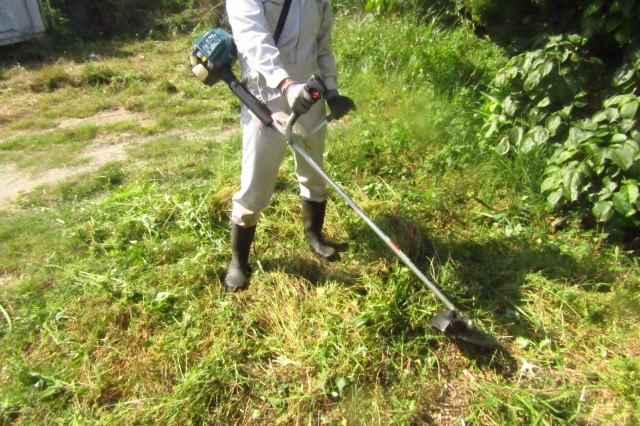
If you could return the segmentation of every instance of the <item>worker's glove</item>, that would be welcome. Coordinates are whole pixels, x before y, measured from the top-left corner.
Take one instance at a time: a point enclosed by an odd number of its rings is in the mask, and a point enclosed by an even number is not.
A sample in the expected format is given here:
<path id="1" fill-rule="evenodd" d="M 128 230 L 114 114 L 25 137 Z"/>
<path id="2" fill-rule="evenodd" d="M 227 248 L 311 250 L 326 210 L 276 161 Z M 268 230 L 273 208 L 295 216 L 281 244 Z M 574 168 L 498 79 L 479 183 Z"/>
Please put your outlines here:
<path id="1" fill-rule="evenodd" d="M 325 95 L 325 99 L 329 108 L 331 112 L 331 116 L 336 120 L 340 119 L 350 111 L 352 110 L 356 110 L 356 106 L 353 100 L 346 96 L 340 95 L 337 89 L 333 89 L 328 91 Z"/>
<path id="2" fill-rule="evenodd" d="M 299 115 L 302 115 L 308 112 L 312 106 L 316 103 L 317 99 L 314 99 L 305 89 L 305 84 L 295 82 L 291 82 L 282 89 L 282 93 L 293 112 Z"/>

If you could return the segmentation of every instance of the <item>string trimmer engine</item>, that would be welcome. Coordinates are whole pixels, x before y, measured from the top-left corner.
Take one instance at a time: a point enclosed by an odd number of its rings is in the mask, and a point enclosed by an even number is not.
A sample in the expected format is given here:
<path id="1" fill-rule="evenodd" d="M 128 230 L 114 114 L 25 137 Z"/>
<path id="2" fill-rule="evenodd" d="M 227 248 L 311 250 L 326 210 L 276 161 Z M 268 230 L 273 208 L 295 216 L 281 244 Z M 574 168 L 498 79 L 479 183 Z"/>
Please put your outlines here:
<path id="1" fill-rule="evenodd" d="M 234 76 L 231 72 L 231 66 L 237 61 L 237 50 L 234 42 L 232 38 L 225 30 L 217 28 L 209 31 L 196 39 L 190 58 L 193 73 L 204 83 L 208 85 L 213 85 L 222 79 L 229 84 L 229 79 Z"/>

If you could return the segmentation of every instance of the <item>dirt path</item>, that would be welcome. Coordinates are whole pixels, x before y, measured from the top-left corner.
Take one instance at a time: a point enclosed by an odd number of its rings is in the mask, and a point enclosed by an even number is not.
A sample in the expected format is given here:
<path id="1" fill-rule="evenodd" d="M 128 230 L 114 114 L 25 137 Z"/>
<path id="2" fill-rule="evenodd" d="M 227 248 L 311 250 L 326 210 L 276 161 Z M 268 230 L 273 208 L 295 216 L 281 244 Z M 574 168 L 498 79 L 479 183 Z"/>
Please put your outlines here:
<path id="1" fill-rule="evenodd" d="M 18 169 L 13 163 L 0 165 L 0 209 L 10 208 L 12 200 L 20 194 L 27 193 L 41 185 L 55 183 L 77 174 L 96 170 L 108 162 L 126 160 L 128 156 L 126 151 L 128 147 L 146 141 L 149 137 L 140 136 L 125 132 L 118 135 L 110 135 L 104 138 L 95 139 L 92 144 L 80 153 L 86 160 L 86 164 L 80 166 L 54 169 L 48 170 L 35 176 L 28 171 Z M 82 119 L 66 119 L 58 122 L 58 128 L 71 128 L 81 124 L 105 125 L 125 121 L 134 121 L 144 127 L 151 127 L 155 122 L 140 114 L 121 109 L 114 111 L 109 111 L 90 117 Z M 176 130 L 164 134 L 177 134 L 186 139 L 193 139 L 199 136 L 198 132 Z M 219 140 L 224 140 L 239 130 L 234 128 L 221 131 L 215 137 Z"/>
<path id="2" fill-rule="evenodd" d="M 120 135 L 118 139 L 111 138 L 97 139 L 80 154 L 87 159 L 87 164 L 75 167 L 52 169 L 34 176 L 27 171 L 18 169 L 14 164 L 0 165 L 0 209 L 9 207 L 11 202 L 17 195 L 28 192 L 41 185 L 57 182 L 74 175 L 95 170 L 108 162 L 127 159 L 126 148 L 134 143 L 138 143 L 141 139 L 127 133 Z M 67 119 L 60 121 L 58 128 L 70 128 L 82 124 L 92 124 L 101 125 L 114 123 L 122 121 L 134 121 L 143 126 L 149 126 L 153 124 L 152 120 L 147 119 L 141 115 L 124 110 L 106 112 L 90 117 L 82 119 Z"/>

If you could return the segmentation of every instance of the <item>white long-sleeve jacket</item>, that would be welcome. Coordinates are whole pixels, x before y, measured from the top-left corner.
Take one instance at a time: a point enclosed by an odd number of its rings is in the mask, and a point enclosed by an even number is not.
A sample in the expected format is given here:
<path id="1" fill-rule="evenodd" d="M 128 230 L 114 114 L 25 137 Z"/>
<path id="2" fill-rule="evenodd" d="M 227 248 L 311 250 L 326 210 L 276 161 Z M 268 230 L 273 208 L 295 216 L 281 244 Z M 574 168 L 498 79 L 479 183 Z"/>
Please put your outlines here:
<path id="1" fill-rule="evenodd" d="M 331 45 L 332 13 L 330 0 L 293 0 L 277 48 L 273 36 L 285 0 L 227 0 L 226 7 L 235 42 L 237 46 L 242 70 L 242 78 L 246 79 L 248 88 L 256 95 L 267 101 L 281 95 L 276 87 L 287 77 L 303 83 L 314 73 L 319 74 L 329 89 L 337 88 L 337 72 Z"/>

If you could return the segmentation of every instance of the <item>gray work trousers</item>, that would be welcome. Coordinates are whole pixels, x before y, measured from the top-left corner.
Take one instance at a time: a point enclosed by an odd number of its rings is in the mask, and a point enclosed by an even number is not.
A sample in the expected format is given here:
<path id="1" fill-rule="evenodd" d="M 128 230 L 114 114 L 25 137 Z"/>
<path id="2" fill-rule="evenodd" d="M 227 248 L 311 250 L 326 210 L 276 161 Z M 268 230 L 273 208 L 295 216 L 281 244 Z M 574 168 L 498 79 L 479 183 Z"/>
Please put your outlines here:
<path id="1" fill-rule="evenodd" d="M 285 156 L 288 147 L 284 134 L 265 126 L 243 105 L 241 121 L 243 133 L 243 148 L 240 190 L 233 195 L 232 221 L 239 226 L 246 227 L 257 225 L 261 211 L 269 205 L 274 189 L 280 166 Z M 299 184 L 301 198 L 305 200 L 321 202 L 327 199 L 328 195 L 325 180 L 298 154 L 294 150 L 295 171 Z M 303 138 L 303 145 L 308 153 L 321 168 L 322 164 L 326 133 L 326 126 L 322 126 L 314 133 Z M 296 127 L 298 133 L 310 132 L 318 128 L 325 118 L 324 101 L 320 100 L 307 114 L 301 116 Z M 281 111 L 289 115 L 290 110 L 283 97 L 278 97 L 267 102 L 267 106 L 273 111 Z"/>

